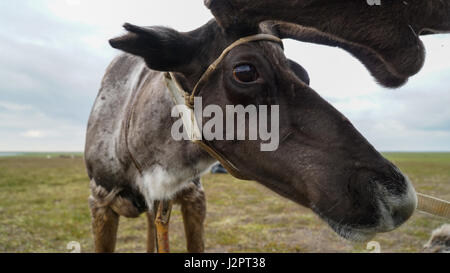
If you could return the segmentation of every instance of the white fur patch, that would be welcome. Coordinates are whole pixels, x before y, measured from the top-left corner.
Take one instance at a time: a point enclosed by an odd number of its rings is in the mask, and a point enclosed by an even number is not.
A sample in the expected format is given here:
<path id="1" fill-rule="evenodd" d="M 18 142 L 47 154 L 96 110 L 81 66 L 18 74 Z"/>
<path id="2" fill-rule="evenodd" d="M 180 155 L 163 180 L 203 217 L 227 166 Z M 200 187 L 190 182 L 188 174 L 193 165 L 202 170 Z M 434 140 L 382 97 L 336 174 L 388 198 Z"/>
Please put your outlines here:
<path id="1" fill-rule="evenodd" d="M 150 210 L 152 210 L 155 201 L 171 200 L 179 193 L 191 185 L 192 180 L 201 176 L 210 170 L 215 161 L 209 162 L 210 161 L 205 161 L 189 168 L 174 168 L 169 171 L 160 165 L 155 165 L 144 171 L 143 175 L 139 175 L 137 178 L 137 184 L 141 192 L 144 196 Z"/>
<path id="2" fill-rule="evenodd" d="M 146 200 L 148 206 L 151 211 L 155 201 L 170 200 L 174 198 L 176 194 L 182 191 L 187 188 L 190 184 L 192 179 L 187 179 L 183 176 L 174 175 L 169 172 L 159 165 L 156 165 L 149 169 L 150 170 L 145 171 L 143 175 L 137 178 L 137 183 L 139 187 L 141 192 L 144 196 Z"/>

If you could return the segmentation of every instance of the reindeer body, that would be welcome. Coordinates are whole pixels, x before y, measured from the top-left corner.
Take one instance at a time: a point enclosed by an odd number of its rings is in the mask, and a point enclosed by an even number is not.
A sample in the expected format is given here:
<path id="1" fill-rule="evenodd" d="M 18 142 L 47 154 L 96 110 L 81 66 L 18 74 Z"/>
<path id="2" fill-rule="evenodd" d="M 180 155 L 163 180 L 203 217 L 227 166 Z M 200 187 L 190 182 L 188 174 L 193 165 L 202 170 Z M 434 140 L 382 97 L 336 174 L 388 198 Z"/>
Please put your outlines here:
<path id="1" fill-rule="evenodd" d="M 171 136 L 171 128 L 173 121 L 171 110 L 174 105 L 163 81 L 163 74 L 148 69 L 142 59 L 128 54 L 122 54 L 114 60 L 107 70 L 89 121 L 85 154 L 88 173 L 91 180 L 91 190 L 90 205 L 93 212 L 95 238 L 107 237 L 106 241 L 113 241 L 111 231 L 105 233 L 105 229 L 111 229 L 100 220 L 109 214 L 110 222 L 116 222 L 119 216 L 137 217 L 146 211 L 153 215 L 153 201 L 175 200 L 182 204 L 184 217 L 194 220 L 194 224 L 187 226 L 187 235 L 194 234 L 201 241 L 195 246 L 187 246 L 193 251 L 202 251 L 202 231 L 193 233 L 191 229 L 202 229 L 205 210 L 204 192 L 198 178 L 216 161 L 197 146 L 189 141 L 175 142 Z M 142 164 L 143 170 L 142 175 L 132 162 L 131 155 Z M 128 131 L 128 144 L 125 136 L 127 128 L 126 122 L 130 114 L 134 111 Z M 114 247 L 110 246 L 105 251 L 113 251 Z M 188 238 L 188 242 L 196 240 Z M 111 234 L 105 237 L 101 234 Z"/>

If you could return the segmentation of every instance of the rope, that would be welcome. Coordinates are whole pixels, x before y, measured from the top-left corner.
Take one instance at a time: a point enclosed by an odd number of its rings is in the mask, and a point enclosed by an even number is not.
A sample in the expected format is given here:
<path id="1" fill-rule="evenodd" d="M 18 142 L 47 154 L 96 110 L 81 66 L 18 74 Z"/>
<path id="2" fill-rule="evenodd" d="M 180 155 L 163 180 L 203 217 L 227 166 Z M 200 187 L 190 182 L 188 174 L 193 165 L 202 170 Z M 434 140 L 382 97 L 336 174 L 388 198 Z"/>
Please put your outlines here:
<path id="1" fill-rule="evenodd" d="M 445 218 L 450 219 L 450 202 L 443 200 L 427 195 L 419 193 L 417 194 L 418 198 L 418 205 L 417 210 L 420 211 L 437 216 Z"/>

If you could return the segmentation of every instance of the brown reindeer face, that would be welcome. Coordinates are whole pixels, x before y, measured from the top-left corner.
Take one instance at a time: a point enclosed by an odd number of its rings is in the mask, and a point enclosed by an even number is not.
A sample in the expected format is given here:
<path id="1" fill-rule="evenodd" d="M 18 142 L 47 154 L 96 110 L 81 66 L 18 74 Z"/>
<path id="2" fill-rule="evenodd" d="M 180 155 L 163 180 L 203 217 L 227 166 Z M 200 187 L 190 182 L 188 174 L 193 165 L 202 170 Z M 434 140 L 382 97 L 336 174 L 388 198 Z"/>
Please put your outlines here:
<path id="1" fill-rule="evenodd" d="M 269 109 L 268 122 L 278 123 L 279 135 L 277 148 L 269 151 L 262 151 L 261 147 L 266 142 L 258 138 L 254 140 L 225 140 L 213 139 L 207 143 L 223 155 L 245 175 L 261 183 L 279 194 L 311 209 L 328 222 L 333 229 L 345 238 L 359 240 L 366 239 L 379 232 L 390 231 L 403 223 L 412 215 L 417 203 L 416 194 L 409 180 L 391 163 L 382 157 L 352 125 L 347 119 L 308 86 L 309 78 L 304 69 L 286 58 L 280 45 L 269 41 L 257 41 L 235 47 L 223 60 L 196 94 L 203 99 L 203 108 L 214 105 L 226 112 L 227 106 L 279 106 L 277 119 L 272 119 L 274 114 Z M 192 90 L 205 70 L 221 53 L 226 47 L 239 38 L 256 33 L 264 33 L 286 38 L 341 47 L 357 57 L 380 83 L 389 87 L 399 86 L 421 69 L 424 57 L 423 45 L 418 38 L 418 33 L 450 30 L 449 1 L 410 1 L 407 8 L 393 1 L 375 10 L 363 1 L 326 1 L 318 0 L 290 1 L 274 0 L 256 1 L 234 0 L 213 0 L 205 2 L 216 16 L 216 20 L 193 32 L 181 33 L 165 28 L 142 28 L 126 24 L 129 34 L 111 41 L 112 46 L 144 58 L 149 67 L 156 70 L 175 72 L 185 90 Z M 256 123 L 248 116 L 235 121 L 247 124 L 245 134 L 249 136 L 252 125 L 259 129 L 259 116 Z M 414 20 L 416 11 L 423 13 L 420 18 Z M 212 119 L 205 118 L 202 125 L 207 124 Z M 230 128 L 224 127 L 224 139 Z"/>
<path id="2" fill-rule="evenodd" d="M 231 161 L 244 175 L 257 181 L 283 196 L 312 209 L 332 226 L 338 233 L 347 238 L 358 240 L 366 239 L 377 232 L 390 231 L 406 221 L 414 211 L 416 204 L 416 196 L 412 185 L 394 165 L 382 157 L 352 125 L 345 117 L 323 99 L 302 80 L 302 74 L 298 74 L 284 55 L 281 47 L 270 42 L 259 42 L 240 46 L 230 53 L 207 84 L 198 95 L 202 97 L 204 106 L 219 105 L 222 110 L 230 105 L 257 106 L 279 106 L 279 116 L 274 121 L 270 115 L 268 121 L 279 122 L 279 144 L 275 151 L 261 151 L 262 144 L 266 142 L 259 139 L 255 141 L 247 140 L 241 141 L 213 140 L 208 143 Z M 236 124 L 245 121 L 248 137 L 252 124 L 259 129 L 260 116 L 257 123 L 248 114 L 243 121 L 235 117 Z M 242 79 L 236 78 L 236 69 L 246 71 Z M 203 124 L 209 123 L 210 119 L 206 119 Z"/>

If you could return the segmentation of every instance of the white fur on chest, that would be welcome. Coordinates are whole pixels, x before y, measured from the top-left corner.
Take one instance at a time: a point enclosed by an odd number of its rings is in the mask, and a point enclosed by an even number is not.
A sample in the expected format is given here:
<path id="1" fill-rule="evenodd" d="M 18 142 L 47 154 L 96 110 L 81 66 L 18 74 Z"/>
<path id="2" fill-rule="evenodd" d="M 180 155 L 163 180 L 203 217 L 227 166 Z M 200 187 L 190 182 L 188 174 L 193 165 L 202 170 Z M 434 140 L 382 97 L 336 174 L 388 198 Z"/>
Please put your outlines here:
<path id="1" fill-rule="evenodd" d="M 200 168 L 196 168 L 183 170 L 179 170 L 170 172 L 166 169 L 159 165 L 154 165 L 137 178 L 137 184 L 141 192 L 144 196 L 150 210 L 152 210 L 154 201 L 171 200 L 179 193 L 189 186 L 192 180 L 201 176 L 210 169 L 210 164 L 201 164 Z"/>
<path id="2" fill-rule="evenodd" d="M 144 172 L 143 175 L 138 178 L 138 184 L 149 206 L 151 206 L 154 201 L 169 200 L 173 198 L 176 194 L 184 189 L 188 185 L 189 181 L 185 181 L 168 172 L 158 164 L 149 170 Z"/>

